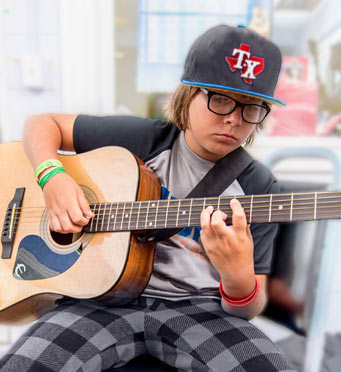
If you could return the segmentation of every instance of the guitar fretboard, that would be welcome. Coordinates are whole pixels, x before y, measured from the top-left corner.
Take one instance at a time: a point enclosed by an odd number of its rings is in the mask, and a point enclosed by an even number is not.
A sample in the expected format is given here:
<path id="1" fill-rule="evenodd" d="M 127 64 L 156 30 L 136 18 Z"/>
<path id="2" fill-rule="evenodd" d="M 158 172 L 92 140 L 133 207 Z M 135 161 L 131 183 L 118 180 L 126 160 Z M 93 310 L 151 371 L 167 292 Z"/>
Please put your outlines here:
<path id="1" fill-rule="evenodd" d="M 216 210 L 221 210 L 228 215 L 227 224 L 231 223 L 232 212 L 230 206 L 231 197 L 225 197 L 163 200 L 117 202 L 113 203 L 97 203 L 90 206 L 96 215 L 83 230 L 87 232 L 103 232 L 126 231 L 173 228 L 195 227 L 200 225 L 200 214 L 205 207 L 212 206 Z M 341 190 L 331 192 L 321 192 L 278 194 L 236 196 L 243 206 L 248 224 L 328 219 L 341 219 Z"/>

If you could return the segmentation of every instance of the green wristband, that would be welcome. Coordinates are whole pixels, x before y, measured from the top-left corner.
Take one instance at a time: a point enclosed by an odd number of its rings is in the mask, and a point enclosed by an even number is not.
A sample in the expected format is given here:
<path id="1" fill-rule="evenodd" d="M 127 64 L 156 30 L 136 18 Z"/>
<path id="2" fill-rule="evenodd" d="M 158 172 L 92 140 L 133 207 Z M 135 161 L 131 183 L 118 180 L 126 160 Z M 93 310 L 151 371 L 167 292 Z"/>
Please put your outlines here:
<path id="1" fill-rule="evenodd" d="M 62 163 L 59 160 L 55 159 L 48 159 L 37 166 L 37 167 L 34 174 L 37 181 L 38 182 L 39 182 L 38 179 L 40 174 L 47 169 L 54 166 L 55 167 L 62 167 Z"/>
<path id="2" fill-rule="evenodd" d="M 58 167 L 56 168 L 55 168 L 42 177 L 42 178 L 39 183 L 40 186 L 43 190 L 44 185 L 55 175 L 59 173 L 66 173 L 65 169 L 62 167 Z"/>

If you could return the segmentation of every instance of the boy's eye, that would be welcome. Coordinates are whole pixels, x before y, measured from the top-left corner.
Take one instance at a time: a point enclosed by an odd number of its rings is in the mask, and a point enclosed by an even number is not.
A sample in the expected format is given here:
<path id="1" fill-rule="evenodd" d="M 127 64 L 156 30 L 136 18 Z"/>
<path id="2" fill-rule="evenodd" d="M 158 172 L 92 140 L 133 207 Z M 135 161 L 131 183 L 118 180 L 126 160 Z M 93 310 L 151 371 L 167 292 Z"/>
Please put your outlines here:
<path id="1" fill-rule="evenodd" d="M 252 112 L 256 112 L 260 111 L 261 107 L 257 105 L 250 104 L 249 106 L 246 106 L 248 110 L 248 111 Z"/>
<path id="2" fill-rule="evenodd" d="M 232 102 L 231 101 L 231 100 L 225 97 L 217 95 L 213 96 L 212 99 L 213 99 L 215 104 L 222 105 L 227 105 Z"/>

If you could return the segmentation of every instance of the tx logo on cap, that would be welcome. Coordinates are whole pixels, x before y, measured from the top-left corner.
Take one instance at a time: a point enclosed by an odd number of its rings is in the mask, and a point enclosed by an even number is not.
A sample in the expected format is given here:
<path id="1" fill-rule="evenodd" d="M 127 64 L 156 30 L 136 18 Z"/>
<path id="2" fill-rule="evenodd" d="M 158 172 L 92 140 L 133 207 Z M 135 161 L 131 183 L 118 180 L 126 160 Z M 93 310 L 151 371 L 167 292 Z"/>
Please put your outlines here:
<path id="1" fill-rule="evenodd" d="M 225 56 L 225 59 L 229 66 L 232 72 L 240 71 L 240 76 L 244 81 L 246 83 L 251 85 L 253 80 L 256 79 L 257 75 L 261 73 L 264 69 L 265 65 L 264 58 L 253 56 L 250 51 L 251 49 L 250 45 L 241 43 L 239 49 L 234 47 L 232 54 L 233 57 L 229 57 Z"/>

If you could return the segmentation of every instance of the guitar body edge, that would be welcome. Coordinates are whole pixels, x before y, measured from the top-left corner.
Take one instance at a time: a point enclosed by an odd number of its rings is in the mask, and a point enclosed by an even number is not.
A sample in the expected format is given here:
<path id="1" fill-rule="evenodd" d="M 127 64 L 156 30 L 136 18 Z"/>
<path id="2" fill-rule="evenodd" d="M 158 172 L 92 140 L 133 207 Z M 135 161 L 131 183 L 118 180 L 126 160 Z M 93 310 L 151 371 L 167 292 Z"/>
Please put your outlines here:
<path id="1" fill-rule="evenodd" d="M 23 325 L 34 321 L 46 313 L 52 310 L 57 306 L 56 301 L 59 299 L 63 298 L 63 296 L 57 294 L 43 293 L 25 299 L 1 311 L 0 312 L 0 325 Z"/>
<path id="2" fill-rule="evenodd" d="M 140 295 L 147 285 L 151 275 L 154 257 L 156 243 L 152 242 L 148 243 L 141 243 L 138 239 L 138 233 L 131 235 L 129 251 L 125 267 L 119 280 L 113 288 L 105 294 L 98 298 L 99 301 L 106 301 L 113 302 L 118 305 L 128 303 Z M 139 186 L 136 200 L 140 201 L 147 200 L 159 200 L 161 193 L 159 180 L 155 173 L 140 160 L 136 157 L 139 167 Z"/>

